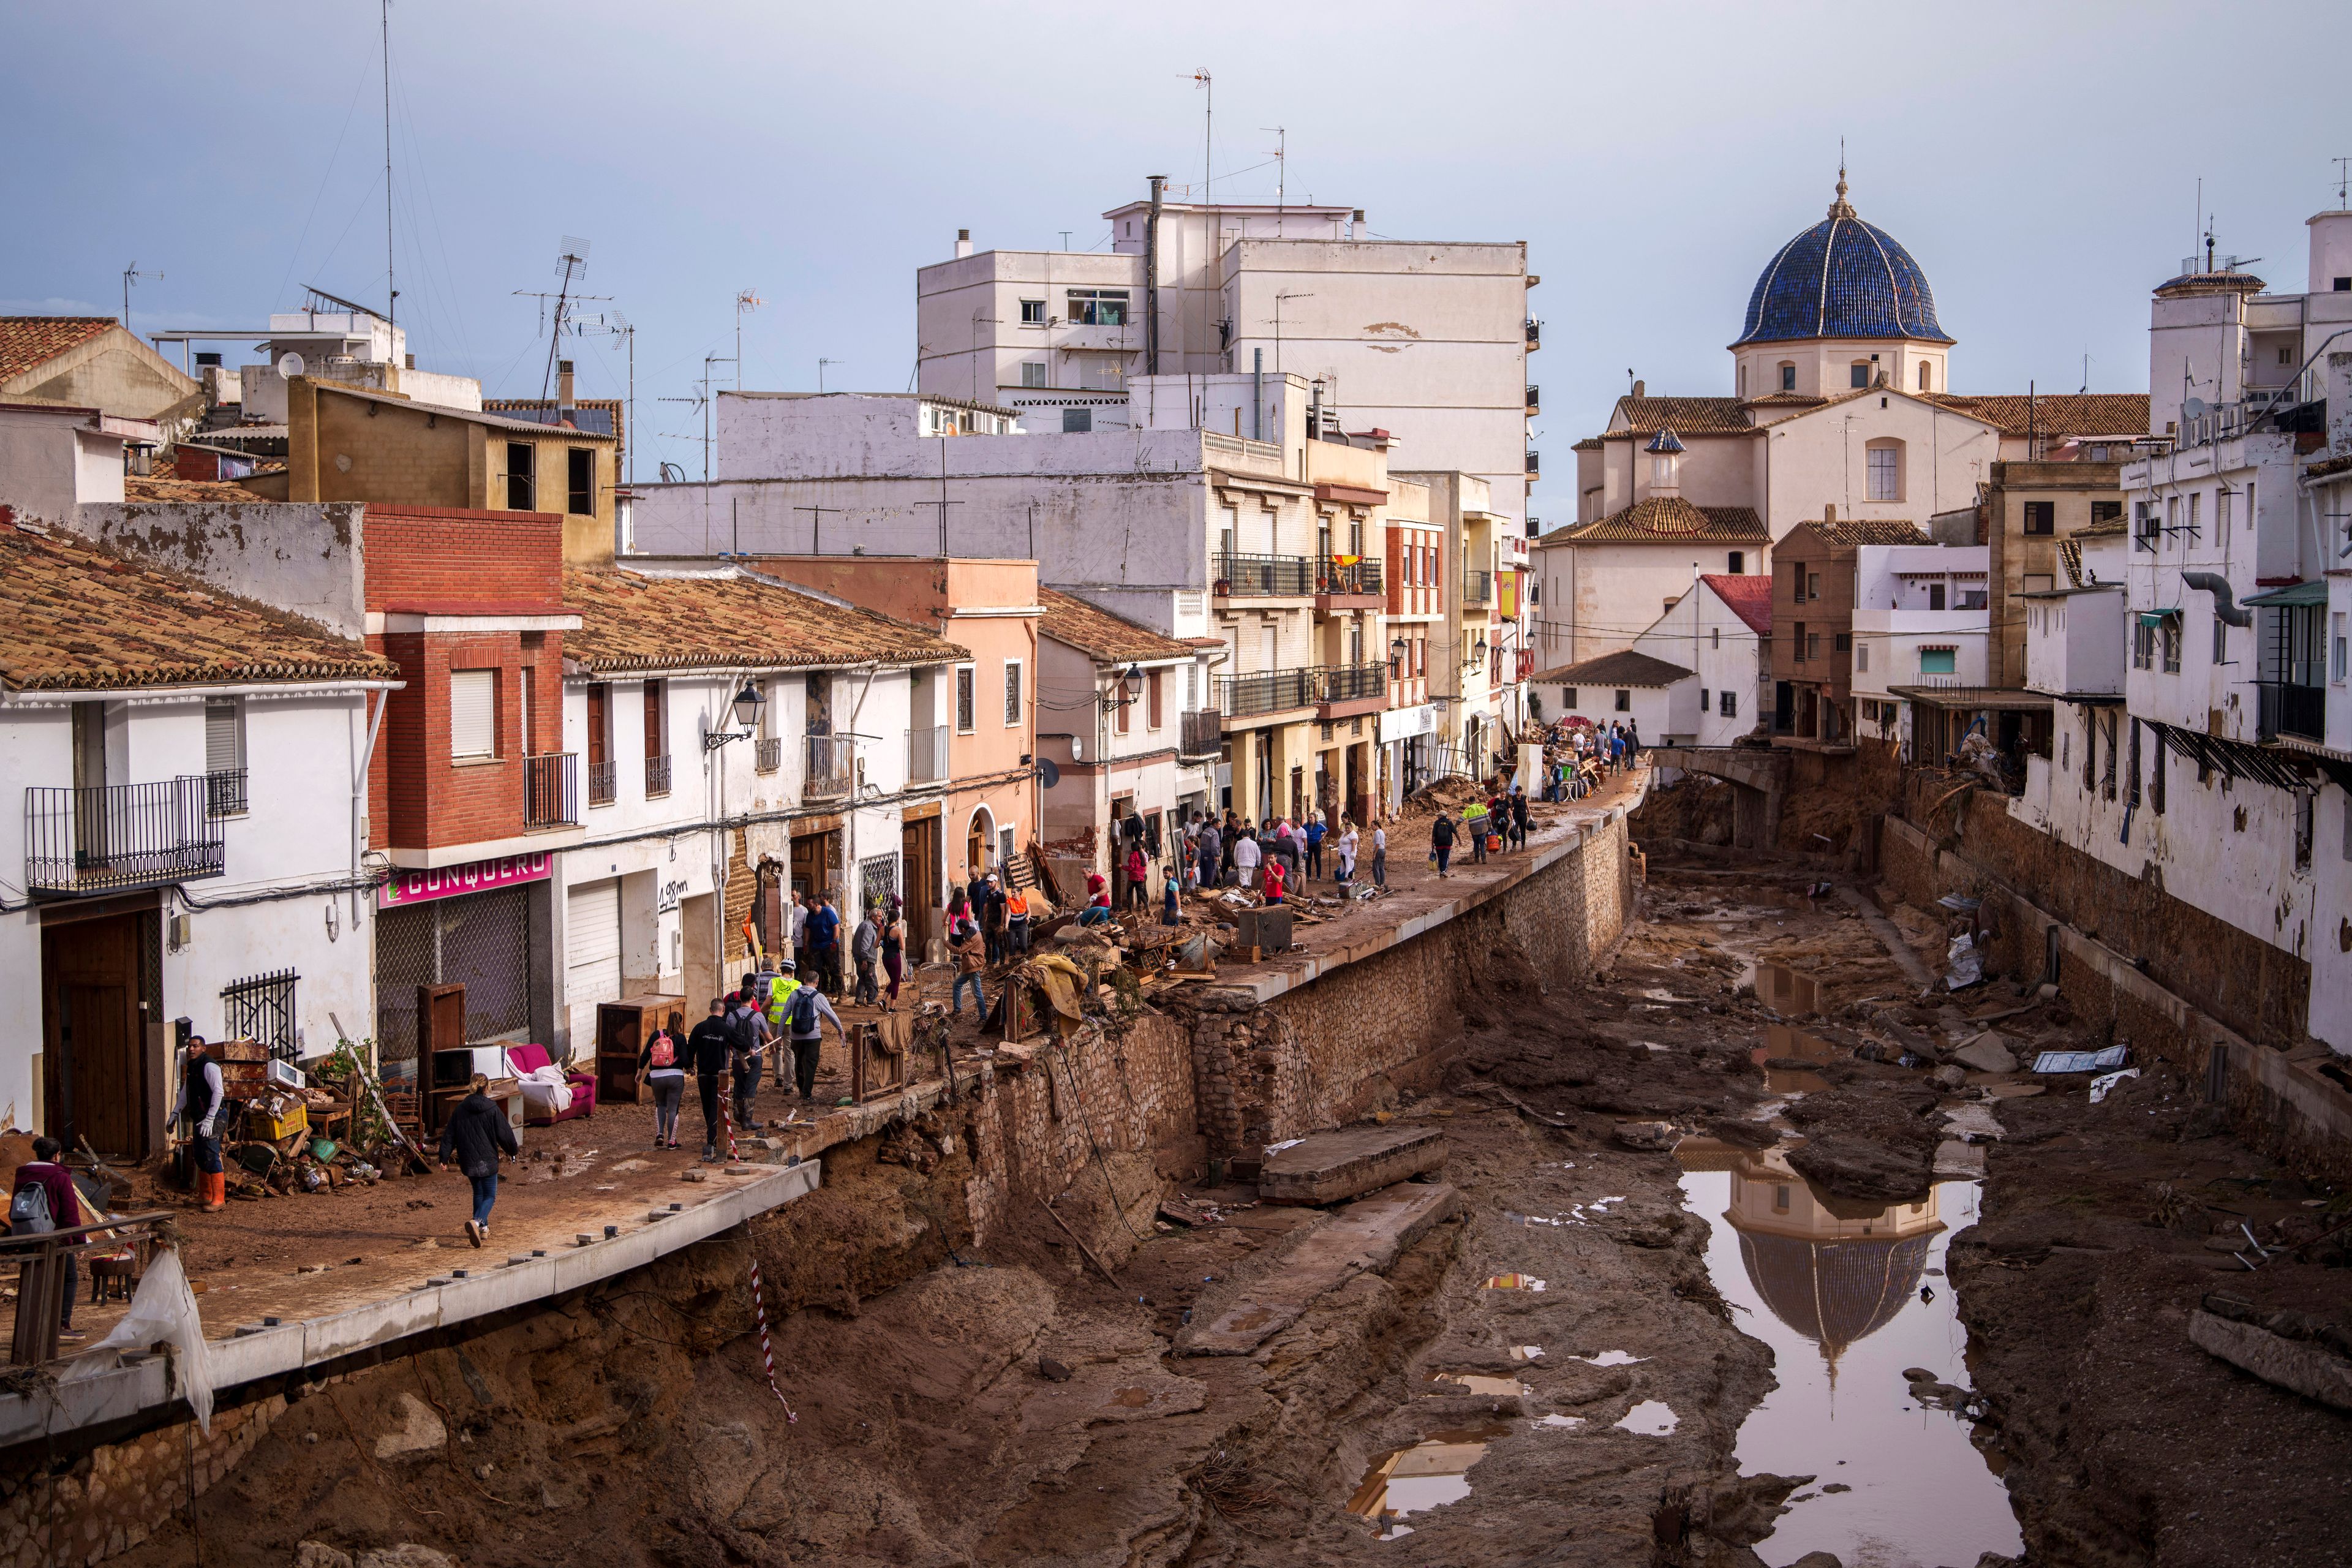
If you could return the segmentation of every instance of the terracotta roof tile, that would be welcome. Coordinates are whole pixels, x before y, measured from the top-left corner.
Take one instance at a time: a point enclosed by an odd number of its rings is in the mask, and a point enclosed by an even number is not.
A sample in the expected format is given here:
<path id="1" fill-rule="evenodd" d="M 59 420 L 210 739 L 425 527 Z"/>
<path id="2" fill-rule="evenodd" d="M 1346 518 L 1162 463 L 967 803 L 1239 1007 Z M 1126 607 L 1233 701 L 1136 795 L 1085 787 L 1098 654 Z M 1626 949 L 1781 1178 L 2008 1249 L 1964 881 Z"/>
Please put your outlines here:
<path id="1" fill-rule="evenodd" d="M 2068 538 L 2101 537 L 2121 535 L 2128 531 L 2127 520 L 2119 511 L 2114 515 L 2074 529 L 2069 533 Z"/>
<path id="2" fill-rule="evenodd" d="M 1691 670 L 1628 648 L 1538 673 L 1528 678 L 1530 681 L 1579 686 L 1666 687 L 1691 675 Z"/>
<path id="3" fill-rule="evenodd" d="M 186 479 L 161 472 L 148 477 L 124 476 L 124 500 L 129 502 L 253 502 L 262 499 L 239 481 L 216 479 Z M 273 465 L 257 470 L 257 474 L 284 471 L 285 465 Z"/>
<path id="4" fill-rule="evenodd" d="M 1040 623 L 1041 633 L 1097 659 L 1107 661 L 1192 658 L 1195 649 L 1190 643 L 1165 636 L 1068 594 L 1041 586 L 1037 594 L 1045 613 Z"/>
<path id="5" fill-rule="evenodd" d="M 114 318 L 54 317 L 0 317 L 0 384 L 9 381 L 25 372 L 100 334 L 117 324 Z"/>
<path id="6" fill-rule="evenodd" d="M 1842 519 L 1832 523 L 1816 519 L 1801 524 L 1835 546 L 1933 544 L 1934 541 L 1909 521 L 1874 519 Z"/>
<path id="7" fill-rule="evenodd" d="M 656 576 L 625 571 L 566 570 L 563 586 L 564 608 L 583 620 L 580 627 L 564 635 L 566 661 L 594 673 L 721 667 L 776 668 L 866 664 L 901 666 L 952 662 L 971 658 L 966 650 L 924 628 L 744 571 L 704 576 Z"/>
<path id="8" fill-rule="evenodd" d="M 1650 543 L 1680 544 L 1693 542 L 1763 544 L 1769 542 L 1768 531 L 1754 509 L 1743 507 L 1699 507 L 1681 498 L 1652 496 L 1619 511 L 1588 523 L 1565 526 L 1544 536 L 1538 543 Z"/>
<path id="9" fill-rule="evenodd" d="M 393 662 L 310 621 L 228 595 L 199 581 L 130 562 L 85 541 L 0 524 L 0 681 L 16 689 L 106 689 L 229 683 L 397 679 Z"/>
<path id="10" fill-rule="evenodd" d="M 2352 454 L 2331 458 L 2308 465 L 2304 471 L 2304 477 L 2315 479 L 2330 477 L 2352 469 Z"/>
<path id="11" fill-rule="evenodd" d="M 1743 622 L 1760 636 L 1769 636 L 1771 632 L 1771 578 L 1761 574 L 1702 574 L 1702 579 Z"/>
<path id="12" fill-rule="evenodd" d="M 1746 435 L 1754 428 L 1739 399 L 1733 397 L 1699 396 L 1630 397 L 1618 398 L 1606 437 L 1651 435 L 1660 428 L 1670 428 L 1679 435 Z"/>
<path id="13" fill-rule="evenodd" d="M 2024 436 L 2031 430 L 2042 437 L 2147 436 L 2150 401 L 2147 394 L 2023 395 L 1929 395 L 1933 401 L 1994 424 L 2007 435 Z"/>

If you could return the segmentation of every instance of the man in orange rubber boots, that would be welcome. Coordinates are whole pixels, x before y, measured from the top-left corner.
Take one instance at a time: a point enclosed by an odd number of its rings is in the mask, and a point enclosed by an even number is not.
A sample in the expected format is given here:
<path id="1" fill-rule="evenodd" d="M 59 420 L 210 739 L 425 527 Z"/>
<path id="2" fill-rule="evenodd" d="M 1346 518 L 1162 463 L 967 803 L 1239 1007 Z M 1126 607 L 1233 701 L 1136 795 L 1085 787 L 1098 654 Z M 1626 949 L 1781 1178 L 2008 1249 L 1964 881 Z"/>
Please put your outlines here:
<path id="1" fill-rule="evenodd" d="M 174 1113 L 184 1137 L 189 1138 L 193 1180 L 204 1213 L 216 1212 L 226 1206 L 226 1186 L 218 1124 L 225 1099 L 219 1065 L 211 1059 L 206 1041 L 201 1037 L 191 1037 L 185 1058 L 179 1099 Z"/>

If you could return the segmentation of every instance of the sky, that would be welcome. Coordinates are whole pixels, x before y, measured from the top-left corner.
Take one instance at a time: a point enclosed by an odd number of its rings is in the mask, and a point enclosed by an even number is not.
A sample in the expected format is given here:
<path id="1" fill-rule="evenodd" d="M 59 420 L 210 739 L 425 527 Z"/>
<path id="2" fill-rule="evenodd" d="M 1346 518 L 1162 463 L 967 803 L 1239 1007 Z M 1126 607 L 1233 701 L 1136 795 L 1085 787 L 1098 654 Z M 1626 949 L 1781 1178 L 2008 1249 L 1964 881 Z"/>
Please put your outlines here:
<path id="1" fill-rule="evenodd" d="M 2352 147 L 2341 86 L 2352 5 L 2283 4 L 2234 12 L 2179 5 L 1193 5 L 1149 15 L 1010 2 L 875 6 L 391 0 L 393 265 L 418 367 L 479 377 L 487 395 L 539 395 L 550 357 L 541 304 L 566 236 L 588 239 L 588 312 L 620 310 L 634 326 L 638 477 L 666 458 L 698 472 L 700 417 L 690 399 L 708 354 L 734 356 L 741 290 L 741 384 L 785 390 L 825 386 L 889 392 L 911 384 L 914 269 L 949 256 L 961 226 L 984 249 L 1108 246 L 1101 212 L 1143 194 L 1147 174 L 1197 179 L 1206 155 L 1220 196 L 1272 198 L 1278 125 L 1293 196 L 1364 207 L 1373 234 L 1412 240 L 1526 240 L 1544 340 L 1528 372 L 1544 390 L 1530 444 L 1559 449 L 1600 427 L 1633 375 L 1654 393 L 1729 394 L 1732 341 L 1758 272 L 1782 242 L 1824 216 L 1843 142 L 1855 207 L 1913 252 L 1934 288 L 1959 393 L 2076 389 L 2145 389 L 2147 289 L 2177 270 L 2210 214 L 2219 246 L 2284 290 L 2304 286 L 2306 216 L 2336 204 L 2336 163 Z M 0 4 L 0 85 L 14 129 L 0 170 L 0 313 L 121 313 L 126 267 L 135 331 L 257 326 L 313 285 L 368 304 L 386 297 L 383 70 L 377 0 L 62 5 Z M 619 337 L 566 342 L 584 395 L 622 395 L 628 378 Z M 1564 462 L 1532 510 L 1572 508 Z"/>

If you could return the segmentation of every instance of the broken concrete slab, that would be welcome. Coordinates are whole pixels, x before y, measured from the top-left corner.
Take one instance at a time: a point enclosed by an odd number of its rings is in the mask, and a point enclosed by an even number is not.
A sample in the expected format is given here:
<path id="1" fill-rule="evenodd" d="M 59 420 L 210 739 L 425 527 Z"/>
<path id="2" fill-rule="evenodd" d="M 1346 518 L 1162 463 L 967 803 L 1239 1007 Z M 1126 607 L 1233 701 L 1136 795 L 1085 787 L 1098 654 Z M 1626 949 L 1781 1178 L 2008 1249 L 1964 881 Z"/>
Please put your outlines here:
<path id="1" fill-rule="evenodd" d="M 1986 1030 L 1951 1053 L 1949 1059 L 1971 1070 L 1990 1074 L 2003 1074 L 2018 1071 L 2019 1063 L 2004 1039 L 1997 1031 Z"/>
<path id="2" fill-rule="evenodd" d="M 2352 1411 L 2352 1363 L 2315 1343 L 2290 1339 L 2253 1324 L 2232 1321 L 2199 1308 L 2189 1314 L 2189 1337 L 2200 1348 L 2268 1383 L 2339 1410 Z"/>
<path id="3" fill-rule="evenodd" d="M 1194 1309 L 1194 1321 L 1177 1334 L 1175 1355 L 1245 1355 L 1298 1319 L 1316 1300 L 1362 1273 L 1382 1271 L 1436 1225 L 1458 1213 L 1463 1204 L 1459 1191 L 1441 1182 L 1394 1185 L 1351 1203 L 1305 1232 L 1262 1272 L 1242 1282 L 1220 1302 L 1204 1301 Z"/>
<path id="4" fill-rule="evenodd" d="M 1311 1134 L 1265 1159 L 1258 1178 L 1258 1195 L 1267 1203 L 1311 1206 L 1338 1203 L 1443 1167 L 1446 1152 L 1441 1130 L 1429 1126 L 1356 1126 Z"/>

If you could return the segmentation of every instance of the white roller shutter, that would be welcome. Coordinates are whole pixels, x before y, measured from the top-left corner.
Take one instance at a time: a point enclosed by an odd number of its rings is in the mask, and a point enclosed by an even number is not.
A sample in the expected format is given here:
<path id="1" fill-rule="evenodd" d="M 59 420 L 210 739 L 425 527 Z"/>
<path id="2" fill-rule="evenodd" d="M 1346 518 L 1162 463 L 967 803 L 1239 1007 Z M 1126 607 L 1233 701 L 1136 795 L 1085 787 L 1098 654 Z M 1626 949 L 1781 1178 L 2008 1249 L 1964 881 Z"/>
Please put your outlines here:
<path id="1" fill-rule="evenodd" d="M 621 993 L 619 880 L 614 878 L 571 889 L 567 902 L 567 993 L 574 1059 L 583 1063 L 594 1058 L 598 1004 L 618 1000 Z"/>
<path id="2" fill-rule="evenodd" d="M 496 755 L 495 696 L 496 672 L 491 670 L 454 670 L 449 676 L 451 756 L 459 759 L 485 757 Z"/>

